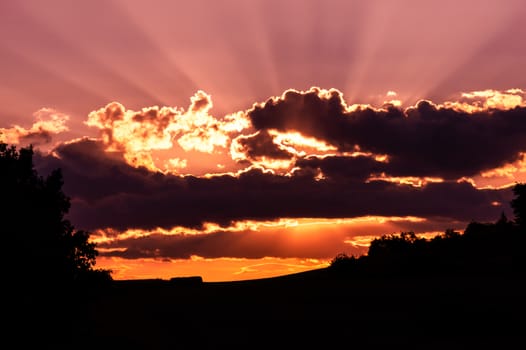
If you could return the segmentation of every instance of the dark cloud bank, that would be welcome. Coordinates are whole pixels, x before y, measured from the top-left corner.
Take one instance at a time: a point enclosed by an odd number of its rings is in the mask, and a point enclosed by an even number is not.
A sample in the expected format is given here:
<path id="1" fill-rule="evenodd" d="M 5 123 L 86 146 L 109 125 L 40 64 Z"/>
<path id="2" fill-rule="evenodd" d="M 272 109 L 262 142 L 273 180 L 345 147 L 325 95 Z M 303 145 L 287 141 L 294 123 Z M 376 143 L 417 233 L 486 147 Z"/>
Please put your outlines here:
<path id="1" fill-rule="evenodd" d="M 352 151 L 357 144 L 363 150 L 379 154 L 388 154 L 391 162 L 383 165 L 377 164 L 377 169 L 384 170 L 393 176 L 434 176 L 451 179 L 475 175 L 481 171 L 494 168 L 518 159 L 520 151 L 526 151 L 526 108 L 520 106 L 510 110 L 490 109 L 478 112 L 470 113 L 448 108 L 441 108 L 427 101 L 420 101 L 416 106 L 404 110 L 393 106 L 382 109 L 365 108 L 349 112 L 340 92 L 334 90 L 330 96 L 320 97 L 315 89 L 307 92 L 287 91 L 281 99 L 269 99 L 266 103 L 256 106 L 248 112 L 255 128 L 259 130 L 276 129 L 280 131 L 295 130 L 337 146 L 342 151 Z"/>
<path id="2" fill-rule="evenodd" d="M 303 237 L 295 242 L 293 251 L 280 242 L 280 230 L 265 235 L 248 230 L 240 232 L 228 231 L 195 236 L 187 235 L 166 236 L 156 232 L 158 228 L 186 227 L 199 229 L 206 221 L 226 226 L 236 220 L 270 220 L 282 218 L 349 218 L 369 215 L 390 216 L 415 216 L 427 218 L 427 222 L 413 223 L 408 221 L 399 225 L 418 231 L 450 229 L 449 223 L 466 223 L 470 221 L 495 221 L 503 211 L 510 217 L 511 189 L 478 189 L 468 182 L 458 180 L 516 161 L 526 149 L 526 109 L 522 107 L 505 110 L 494 109 L 471 113 L 437 106 L 425 100 L 406 110 L 391 106 L 383 109 L 365 108 L 350 111 L 337 91 L 322 95 L 316 89 L 305 92 L 288 91 L 280 98 L 273 98 L 246 111 L 256 131 L 238 138 L 246 157 L 245 162 L 262 157 L 279 160 L 293 159 L 295 171 L 285 176 L 254 168 L 236 175 L 219 175 L 211 177 L 179 176 L 153 172 L 128 165 L 121 154 L 106 152 L 102 142 L 94 139 L 81 139 L 59 145 L 51 155 L 36 155 L 35 161 L 38 171 L 44 174 L 61 167 L 64 177 L 64 192 L 72 198 L 70 218 L 77 228 L 92 230 L 110 228 L 119 232 L 132 228 L 151 230 L 153 235 L 102 244 L 104 248 L 126 248 L 104 254 L 124 257 L 187 258 L 194 254 L 205 257 L 239 257 L 258 258 L 266 256 L 330 258 L 344 249 L 357 250 L 343 241 L 359 232 L 327 235 L 325 241 L 313 244 Z M 274 143 L 270 129 L 283 132 L 296 131 L 338 147 L 334 156 L 294 155 Z M 419 187 L 371 179 L 371 173 L 389 176 L 438 177 L 445 181 L 438 183 L 431 182 Z M 389 162 L 379 161 L 366 153 L 387 154 Z M 358 145 L 363 154 L 356 156 L 345 155 L 356 150 Z"/>
<path id="3" fill-rule="evenodd" d="M 211 178 L 181 177 L 150 172 L 142 168 L 134 168 L 104 152 L 101 144 L 90 139 L 57 147 L 56 152 L 61 158 L 48 156 L 36 160 L 43 172 L 56 168 L 62 168 L 65 181 L 64 190 L 73 200 L 71 219 L 79 227 L 90 229 L 110 227 L 121 230 L 128 228 L 153 229 L 157 227 L 169 228 L 178 225 L 197 228 L 204 222 L 215 222 L 226 226 L 233 220 L 268 220 L 283 217 L 351 217 L 367 215 L 441 217 L 464 221 L 496 218 L 502 208 L 492 206 L 493 202 L 508 203 L 511 196 L 511 190 L 480 190 L 465 182 L 430 183 L 420 188 L 381 181 L 363 182 L 367 172 L 361 169 L 371 165 L 371 158 L 351 158 L 337 157 L 297 161 L 298 165 L 304 167 L 292 176 L 280 176 L 254 169 L 237 176 L 224 175 Z M 323 169 L 327 179 L 319 181 L 315 179 L 314 167 Z"/>
<path id="4" fill-rule="evenodd" d="M 58 146 L 52 155 L 36 155 L 36 168 L 43 174 L 60 167 L 64 176 L 64 190 L 72 199 L 70 218 L 77 228 L 87 229 L 112 228 L 118 231 L 134 228 L 149 230 L 179 226 L 199 229 L 206 221 L 226 226 L 236 220 L 270 220 L 282 218 L 346 218 L 370 215 L 389 216 L 415 216 L 427 218 L 432 222 L 495 221 L 502 211 L 511 216 L 509 205 L 512 195 L 511 189 L 477 189 L 471 183 L 457 180 L 515 161 L 526 148 L 526 108 L 519 107 L 509 110 L 493 110 L 471 113 L 438 107 L 424 100 L 406 111 L 399 108 L 348 110 L 339 93 L 321 96 L 313 90 L 303 93 L 290 91 L 278 99 L 271 99 L 246 111 L 258 133 L 239 138 L 248 158 L 263 156 L 274 159 L 292 158 L 291 154 L 276 147 L 268 130 L 297 131 L 335 146 L 342 152 L 355 150 L 358 145 L 362 151 L 388 155 L 390 162 L 382 162 L 368 156 L 310 156 L 295 158 L 295 171 L 286 177 L 254 168 L 238 175 L 218 175 L 210 178 L 168 175 L 130 166 L 123 159 L 121 154 L 106 152 L 100 140 L 82 139 Z M 128 249 L 121 256 L 132 257 L 157 255 L 186 258 L 196 251 L 207 257 L 238 256 L 243 251 L 253 257 L 286 255 L 271 248 L 276 239 L 270 238 L 248 248 L 242 245 L 239 232 L 218 232 L 204 237 L 178 238 L 153 235 L 148 238 L 130 239 Z M 367 181 L 370 175 L 384 172 L 387 176 L 429 176 L 445 179 L 440 183 L 428 183 L 421 187 L 402 185 L 386 181 Z M 299 257 L 329 255 L 326 251 L 315 253 L 308 247 L 297 253 Z M 229 249 L 218 250 L 219 242 L 238 242 Z M 252 234 L 251 242 L 260 241 Z M 316 178 L 322 172 L 324 179 Z"/>

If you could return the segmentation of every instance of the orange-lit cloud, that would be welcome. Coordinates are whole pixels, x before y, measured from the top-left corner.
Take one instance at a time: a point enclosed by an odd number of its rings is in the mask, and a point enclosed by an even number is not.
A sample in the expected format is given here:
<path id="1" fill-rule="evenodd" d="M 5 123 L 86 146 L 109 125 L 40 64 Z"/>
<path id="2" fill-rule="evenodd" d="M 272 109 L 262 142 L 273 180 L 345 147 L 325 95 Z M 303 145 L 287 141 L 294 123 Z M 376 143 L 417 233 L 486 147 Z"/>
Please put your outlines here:
<path id="1" fill-rule="evenodd" d="M 237 133 L 250 126 L 249 122 L 243 115 L 238 113 L 226 116 L 221 119 L 216 118 L 209 114 L 212 104 L 211 97 L 202 91 L 198 91 L 191 99 L 191 104 L 187 110 L 175 107 L 164 107 L 152 106 L 138 111 L 128 110 L 121 103 L 113 102 L 104 107 L 89 114 L 86 124 L 101 130 L 102 139 L 108 151 L 120 151 L 128 163 L 136 167 L 143 166 L 150 170 L 166 172 L 171 170 L 184 168 L 186 164 L 185 160 L 178 157 L 169 158 L 161 162 L 155 160 L 153 152 L 157 151 L 174 149 L 177 145 L 184 151 L 194 150 L 199 152 L 212 153 L 219 148 L 227 149 L 230 142 L 230 133 Z"/>
<path id="2" fill-rule="evenodd" d="M 522 152 L 519 155 L 519 159 L 516 161 L 499 168 L 497 168 L 482 172 L 481 175 L 484 178 L 501 178 L 516 179 L 520 173 L 526 173 L 526 153 Z"/>
<path id="3" fill-rule="evenodd" d="M 285 133 L 274 130 L 261 130 L 253 134 L 239 136 L 232 141 L 230 152 L 233 160 L 243 163 L 247 163 L 267 169 L 271 169 L 282 174 L 290 172 L 295 164 L 296 160 L 313 155 L 322 155 L 337 151 L 337 148 L 317 139 L 310 137 L 306 137 L 298 132 L 289 132 Z"/>
<path id="4" fill-rule="evenodd" d="M 520 89 L 509 89 L 505 91 L 489 90 L 463 93 L 458 101 L 438 104 L 423 99 L 413 106 L 401 108 L 399 103 L 386 103 L 381 108 L 365 105 L 351 105 L 344 100 L 342 93 L 334 89 L 326 90 L 314 87 L 306 91 L 288 90 L 281 96 L 269 99 L 264 103 L 256 104 L 247 112 L 255 129 L 285 133 L 298 133 L 304 138 L 313 138 L 338 149 L 340 155 L 358 148 L 365 153 L 384 154 L 389 163 L 382 166 L 375 165 L 377 172 L 383 172 L 392 177 L 419 177 L 457 179 L 463 176 L 473 176 L 483 171 L 499 167 L 516 160 L 520 151 L 526 149 L 522 128 L 524 109 L 524 91 Z M 504 132 L 508 142 L 499 142 Z M 394 97 L 396 93 L 389 91 L 386 97 Z"/>
<path id="5" fill-rule="evenodd" d="M 520 152 L 517 160 L 513 162 L 507 163 L 503 166 L 496 168 L 484 171 L 470 179 L 474 186 L 481 188 L 508 188 L 518 182 L 526 182 L 526 152 Z"/>
<path id="6" fill-rule="evenodd" d="M 51 108 L 42 108 L 33 114 L 36 120 L 31 127 L 27 128 L 18 125 L 14 125 L 10 128 L 0 128 L 0 141 L 10 144 L 17 144 L 24 146 L 31 144 L 35 146 L 41 146 L 51 143 L 53 135 L 68 131 L 68 128 L 66 124 L 69 119 L 69 116 Z"/>
<path id="7" fill-rule="evenodd" d="M 387 92 L 385 96 L 386 100 L 384 100 L 383 105 L 384 108 L 393 107 L 402 107 L 403 102 L 401 101 L 403 100 L 398 99 L 398 94 L 394 91 L 391 90 Z"/>
<path id="8" fill-rule="evenodd" d="M 288 90 L 282 95 L 221 118 L 211 116 L 212 98 L 202 91 L 195 94 L 186 110 L 174 107 L 150 107 L 137 111 L 129 110 L 119 103 L 112 103 L 89 114 L 87 124 L 100 130 L 100 138 L 80 138 L 57 145 L 50 154 L 38 154 L 35 165 L 45 174 L 56 168 L 62 168 L 66 192 L 73 199 L 69 218 L 80 228 L 91 230 L 105 263 L 123 267 L 119 275 L 125 276 L 126 261 L 144 260 L 145 264 L 162 264 L 169 272 L 176 262 L 226 261 L 233 258 L 243 262 L 227 272 L 236 276 L 264 275 L 294 267 L 297 262 L 263 263 L 261 259 L 316 259 L 324 264 L 341 251 L 357 255 L 366 253 L 368 242 L 381 234 L 409 231 L 425 234 L 450 228 L 461 229 L 471 220 L 488 221 L 495 219 L 503 212 L 510 216 L 511 184 L 524 174 L 526 108 L 520 106 L 510 107 L 504 94 L 519 95 L 522 89 L 500 93 L 475 93 L 463 97 L 499 101 L 503 104 L 495 108 L 497 102 L 481 102 L 477 110 L 469 110 L 423 100 L 405 109 L 391 102 L 379 107 L 347 104 L 338 90 L 313 88 L 305 91 Z M 196 162 L 204 164 L 201 173 L 194 172 Z M 141 275 L 137 266 L 129 270 L 130 275 Z M 386 97 L 396 97 L 393 91 Z"/>
<path id="9" fill-rule="evenodd" d="M 367 180 L 367 182 L 372 181 L 383 181 L 418 187 L 422 187 L 429 183 L 437 183 L 444 182 L 444 180 L 440 178 L 426 177 L 413 177 L 409 176 L 405 177 L 399 177 L 387 176 L 384 172 L 379 174 L 374 174 L 370 176 Z"/>
<path id="10" fill-rule="evenodd" d="M 461 98 L 457 101 L 446 101 L 443 106 L 471 113 L 485 111 L 494 109 L 507 110 L 517 107 L 522 107 L 526 106 L 526 93 L 524 90 L 517 88 L 513 88 L 504 91 L 500 91 L 491 89 L 461 93 Z"/>
<path id="11" fill-rule="evenodd" d="M 370 242 L 382 234 L 404 231 L 412 231 L 423 237 L 431 237 L 439 233 L 443 222 L 431 222 L 423 218 L 415 217 L 380 217 L 369 216 L 350 219 L 345 218 L 335 219 L 305 218 L 295 219 L 282 219 L 274 221 L 252 221 L 238 222 L 229 227 L 219 227 L 213 224 L 208 225 L 201 231 L 177 227 L 170 230 L 157 229 L 153 231 L 131 230 L 119 233 L 115 232 L 95 232 L 95 237 L 106 237 L 101 240 L 95 240 L 99 245 L 100 257 L 97 261 L 99 267 L 116 269 L 115 277 L 119 279 L 149 276 L 151 269 L 156 268 L 157 277 L 169 278 L 175 275 L 201 275 L 206 281 L 249 279 L 302 271 L 308 269 L 327 266 L 332 258 L 338 253 L 343 252 L 350 255 L 358 256 L 366 253 Z M 465 223 L 446 222 L 450 228 L 461 228 Z"/>
<path id="12" fill-rule="evenodd" d="M 429 232 L 437 229 L 438 225 L 423 218 L 415 217 L 388 217 L 368 216 L 366 217 L 329 219 L 319 218 L 304 218 L 282 219 L 271 221 L 246 221 L 236 222 L 228 227 L 221 227 L 214 224 L 207 224 L 200 230 L 178 227 L 168 229 L 158 228 L 152 231 L 135 229 L 119 232 L 111 229 L 94 231 L 92 240 L 97 243 L 102 256 L 111 256 L 132 259 L 145 258 L 166 259 L 189 259 L 195 255 L 210 259 L 229 258 L 240 258 L 261 259 L 266 257 L 283 258 L 291 257 L 304 259 L 311 258 L 324 260 L 332 258 L 335 252 L 345 252 L 360 255 L 367 251 L 362 245 L 349 243 L 367 236 L 371 239 L 381 234 L 400 231 Z"/>
<path id="13" fill-rule="evenodd" d="M 479 173 L 504 166 L 516 160 L 523 146 L 519 140 L 513 147 L 511 142 L 492 147 L 487 143 L 472 142 L 486 133 L 495 133 L 495 127 L 508 128 L 519 119 L 512 108 L 524 106 L 524 91 L 520 89 L 474 91 L 461 94 L 458 101 L 449 101 L 439 104 L 424 100 L 403 110 L 400 103 L 391 99 L 398 96 L 395 91 L 387 91 L 385 104 L 378 108 L 368 105 L 347 103 L 339 90 L 313 87 L 305 91 L 290 89 L 261 103 L 256 103 L 247 111 L 240 111 L 218 118 L 211 115 L 212 103 L 211 96 L 200 90 L 192 97 L 188 109 L 152 106 L 138 111 L 127 110 L 119 103 L 110 103 L 106 107 L 90 113 L 86 123 L 101 130 L 101 137 L 108 151 L 120 151 L 128 163 L 136 167 L 143 166 L 150 170 L 176 174 L 191 174 L 196 167 L 198 156 L 189 152 L 211 155 L 206 161 L 221 165 L 221 173 L 235 173 L 253 167 L 259 167 L 280 175 L 291 174 L 301 169 L 306 160 L 311 158 L 373 156 L 376 161 L 386 164 L 371 164 L 367 177 L 377 179 L 380 173 L 384 179 L 402 179 L 398 182 L 424 183 L 416 179 L 456 179 L 475 176 Z M 213 176 L 215 167 L 209 166 L 201 175 Z M 522 140 L 519 127 L 509 136 Z M 320 180 L 326 176 L 322 168 L 316 171 Z M 477 157 L 477 152 L 484 152 L 486 157 Z M 471 134 L 474 129 L 484 131 L 477 134 Z M 502 154 L 509 151 L 507 158 L 503 159 Z"/>
<path id="14" fill-rule="evenodd" d="M 304 156 L 315 151 L 318 154 L 338 150 L 335 146 L 330 145 L 325 142 L 312 137 L 306 137 L 298 132 L 280 132 L 276 130 L 269 130 L 269 134 L 273 136 L 275 143 L 281 146 L 290 152 L 299 156 Z"/>
<path id="15" fill-rule="evenodd" d="M 272 220 L 282 217 L 352 217 L 368 215 L 396 216 L 415 215 L 424 217 L 437 216 L 464 219 L 476 212 L 486 217 L 498 209 L 490 203 L 499 202 L 506 206 L 509 189 L 481 191 L 472 183 L 458 181 L 516 160 L 521 150 L 525 148 L 522 127 L 524 110 L 520 108 L 470 115 L 423 101 L 416 106 L 403 110 L 392 107 L 385 109 L 348 109 L 337 90 L 322 91 L 314 88 L 306 92 L 287 91 L 283 96 L 249 110 L 219 121 L 208 115 L 210 100 L 206 94 L 197 94 L 189 108 L 191 118 L 179 110 L 154 108 L 136 112 L 124 110 L 122 106 L 112 104 L 90 115 L 104 132 L 102 140 L 81 139 L 57 147 L 52 155 L 40 159 L 40 169 L 62 168 L 70 194 L 75 202 L 71 215 L 77 222 L 92 229 L 113 227 L 121 231 L 126 228 L 151 229 L 155 227 L 169 228 L 178 225 L 200 229 L 205 222 L 214 222 L 224 226 L 245 219 Z M 237 169 L 222 161 L 212 163 L 207 176 L 196 176 L 189 173 L 175 177 L 165 170 L 162 176 L 137 168 L 137 163 L 119 161 L 118 154 L 124 154 L 143 163 L 151 156 L 151 148 L 177 145 L 169 130 L 187 130 L 193 124 L 198 129 L 210 122 L 229 132 L 230 147 L 221 156 L 232 156 L 241 166 Z M 184 168 L 192 160 L 181 149 L 155 164 L 155 170 L 161 166 L 174 172 Z M 510 130 L 505 143 L 497 142 L 503 129 Z M 444 195 L 446 191 L 457 198 L 453 207 Z M 96 173 L 84 174 L 78 169 L 98 169 Z M 247 128 L 237 128 L 236 123 L 241 120 Z M 230 167 L 218 169 L 216 164 L 226 164 Z M 401 188 L 397 183 L 413 184 Z M 404 209 L 397 205 L 404 201 Z M 461 209 L 466 204 L 471 210 Z"/>

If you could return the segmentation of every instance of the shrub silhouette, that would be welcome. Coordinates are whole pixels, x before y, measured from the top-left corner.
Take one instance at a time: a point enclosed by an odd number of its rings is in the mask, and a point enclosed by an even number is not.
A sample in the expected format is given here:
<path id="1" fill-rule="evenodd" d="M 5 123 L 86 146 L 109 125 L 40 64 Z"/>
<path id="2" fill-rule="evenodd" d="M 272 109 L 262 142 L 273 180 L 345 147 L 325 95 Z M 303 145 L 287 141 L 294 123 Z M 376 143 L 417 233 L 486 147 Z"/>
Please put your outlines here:
<path id="1" fill-rule="evenodd" d="M 426 275 L 440 273 L 458 273 L 465 272 L 482 274 L 489 273 L 524 273 L 526 269 L 526 254 L 524 250 L 526 239 L 525 221 L 526 215 L 526 184 L 516 184 L 513 190 L 516 197 L 512 200 L 511 204 L 516 216 L 514 221 L 509 221 L 503 213 L 496 223 L 485 223 L 473 222 L 469 223 L 463 233 L 448 229 L 442 234 L 429 239 L 420 238 L 413 232 L 402 232 L 398 234 L 387 234 L 373 240 L 370 245 L 367 254 L 358 258 L 348 256 L 344 253 L 339 254 L 331 261 L 330 268 L 337 271 L 346 270 L 355 273 L 372 275 Z"/>
<path id="2" fill-rule="evenodd" d="M 98 252 L 94 243 L 89 242 L 90 233 L 82 230 L 76 230 L 69 220 L 64 219 L 70 208 L 70 200 L 62 191 L 63 180 L 60 169 L 55 170 L 45 178 L 39 175 L 34 168 L 32 146 L 18 150 L 14 147 L 0 142 L 0 193 L 2 194 L 0 212 L 0 227 L 4 250 L 5 267 L 10 266 L 5 273 L 10 282 L 20 284 L 29 283 L 62 284 L 78 281 L 111 280 L 110 271 L 94 269 Z"/>
<path id="3" fill-rule="evenodd" d="M 358 258 L 353 255 L 347 255 L 346 253 L 342 252 L 337 255 L 331 260 L 330 265 L 332 269 L 336 269 L 340 270 L 343 269 L 345 270 L 353 268 L 357 262 Z"/>

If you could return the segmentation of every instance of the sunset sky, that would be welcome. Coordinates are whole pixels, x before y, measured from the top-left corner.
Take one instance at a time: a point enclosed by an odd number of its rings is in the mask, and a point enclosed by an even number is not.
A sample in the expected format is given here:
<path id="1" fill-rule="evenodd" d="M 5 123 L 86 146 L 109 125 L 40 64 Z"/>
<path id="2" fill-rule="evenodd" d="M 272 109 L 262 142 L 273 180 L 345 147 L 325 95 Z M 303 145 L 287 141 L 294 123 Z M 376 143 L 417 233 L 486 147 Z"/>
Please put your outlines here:
<path id="1" fill-rule="evenodd" d="M 511 186 L 526 179 L 526 3 L 522 0 L 328 0 L 242 0 L 232 1 L 106 0 L 78 1 L 56 0 L 0 1 L 0 141 L 35 148 L 35 166 L 42 176 L 59 167 L 64 175 L 64 192 L 72 199 L 68 218 L 77 229 L 89 230 L 99 252 L 97 267 L 111 269 L 114 279 L 163 278 L 201 275 L 205 281 L 241 280 L 281 275 L 325 266 L 339 253 L 364 254 L 371 240 L 383 234 L 410 231 L 430 236 L 450 228 L 462 231 L 470 221 L 495 222 L 503 212 L 511 219 Z"/>

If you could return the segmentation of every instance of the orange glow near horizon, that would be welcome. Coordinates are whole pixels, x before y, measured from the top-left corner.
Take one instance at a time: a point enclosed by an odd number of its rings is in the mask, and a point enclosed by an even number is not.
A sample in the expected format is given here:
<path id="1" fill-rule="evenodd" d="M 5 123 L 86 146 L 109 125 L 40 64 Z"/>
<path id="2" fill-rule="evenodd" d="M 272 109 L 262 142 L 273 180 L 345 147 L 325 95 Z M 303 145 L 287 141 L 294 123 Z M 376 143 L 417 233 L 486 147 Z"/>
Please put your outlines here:
<path id="1" fill-rule="evenodd" d="M 426 223 L 425 219 L 417 217 L 395 217 L 363 216 L 365 217 L 332 219 L 316 218 L 282 219 L 274 221 L 243 221 L 234 223 L 231 227 L 220 227 L 214 224 L 205 224 L 203 230 L 194 230 L 178 227 L 168 230 L 157 229 L 151 232 L 140 230 L 130 230 L 123 232 L 94 232 L 93 241 L 101 244 L 114 243 L 113 248 L 99 248 L 100 253 L 110 253 L 114 251 L 122 253 L 126 250 L 125 245 L 119 248 L 119 240 L 146 238 L 154 234 L 160 234 L 166 237 L 175 236 L 180 239 L 185 237 L 213 235 L 218 232 L 231 233 L 229 243 L 232 253 L 249 254 L 252 249 L 259 251 L 258 247 L 262 244 L 271 248 L 276 255 L 258 258 L 224 257 L 209 258 L 201 257 L 196 253 L 190 259 L 172 258 L 163 255 L 147 258 L 126 258 L 103 255 L 97 258 L 97 268 L 112 269 L 114 279 L 143 279 L 158 278 L 167 279 L 173 277 L 199 275 L 206 281 L 230 281 L 279 276 L 285 274 L 309 270 L 327 266 L 336 255 L 343 252 L 357 256 L 365 254 L 370 241 L 384 234 L 397 233 L 404 231 L 412 231 L 424 237 L 431 237 L 431 231 L 419 232 L 418 227 Z M 200 241 L 201 248 L 208 244 L 204 241 Z"/>
<path id="2" fill-rule="evenodd" d="M 252 259 L 244 258 L 205 258 L 195 255 L 188 259 L 145 258 L 139 259 L 130 259 L 102 256 L 97 258 L 96 268 L 111 270 L 113 279 L 118 280 L 149 279 L 162 279 L 167 280 L 174 277 L 202 276 L 204 282 L 218 282 L 239 281 L 282 276 L 289 274 L 323 268 L 329 266 L 332 259 L 339 253 L 347 253 L 339 250 L 334 256 L 323 259 L 307 258 L 288 258 L 268 257 Z M 365 255 L 372 240 L 379 237 L 378 235 L 357 235 L 342 242 L 347 245 L 359 249 L 347 255 L 361 256 Z M 444 233 L 440 231 L 415 233 L 419 238 L 430 239 Z"/>
<path id="3" fill-rule="evenodd" d="M 127 259 L 111 257 L 98 257 L 95 268 L 108 269 L 112 270 L 112 278 L 116 280 L 145 279 L 169 279 L 173 277 L 201 276 L 204 282 L 218 282 L 237 281 L 273 277 L 325 267 L 329 265 L 330 260 L 286 258 L 274 258 L 270 257 L 260 259 L 228 258 L 208 259 L 194 256 L 190 259 L 167 260 L 157 259 Z"/>

